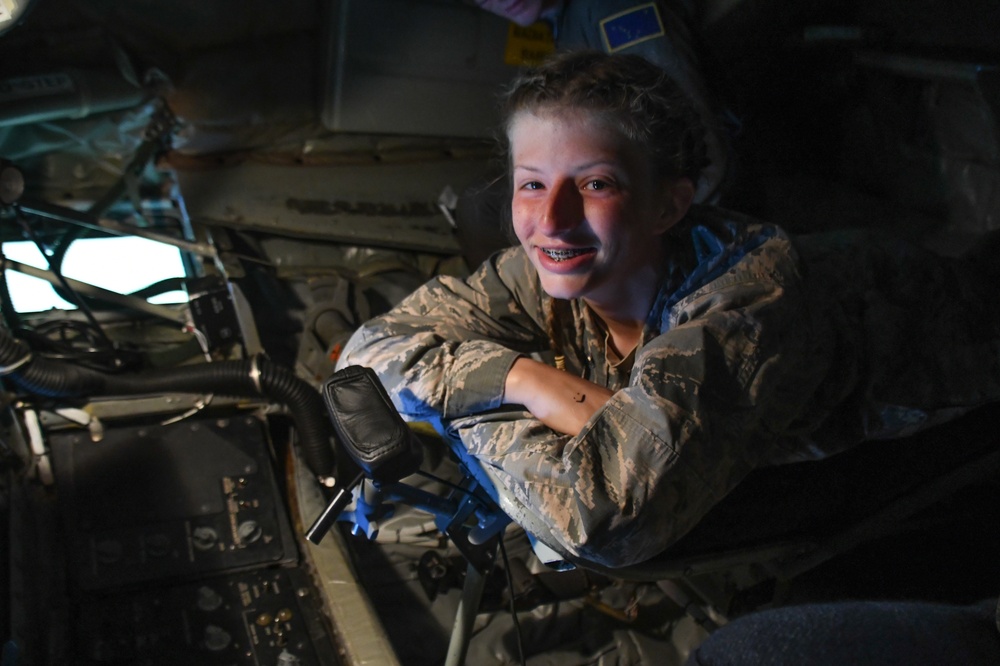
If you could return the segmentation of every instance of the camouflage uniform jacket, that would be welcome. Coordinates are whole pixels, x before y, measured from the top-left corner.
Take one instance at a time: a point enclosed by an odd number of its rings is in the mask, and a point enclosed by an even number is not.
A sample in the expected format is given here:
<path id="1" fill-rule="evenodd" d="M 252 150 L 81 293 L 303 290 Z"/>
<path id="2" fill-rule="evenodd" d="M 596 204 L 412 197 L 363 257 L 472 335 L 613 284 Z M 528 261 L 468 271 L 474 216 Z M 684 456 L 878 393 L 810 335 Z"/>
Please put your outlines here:
<path id="1" fill-rule="evenodd" d="M 340 362 L 374 367 L 405 419 L 441 422 L 481 464 L 498 487 L 502 508 L 531 534 L 566 557 L 615 568 L 641 562 L 659 553 L 685 533 L 756 466 L 827 455 L 871 436 L 892 436 L 932 421 L 927 411 L 880 404 L 863 367 L 863 302 L 871 288 L 861 285 L 844 308 L 821 297 L 835 288 L 828 273 L 806 279 L 793 241 L 777 227 L 741 220 L 718 209 L 701 208 L 690 213 L 684 236 L 668 240 L 675 245 L 671 270 L 651 310 L 632 364 L 610 364 L 602 326 L 582 302 L 571 302 L 572 320 L 567 323 L 566 369 L 617 391 L 576 437 L 553 432 L 523 410 L 501 405 L 507 371 L 520 354 L 552 359 L 544 316 L 551 303 L 525 253 L 518 247 L 494 255 L 466 280 L 440 276 L 415 292 L 392 311 L 367 323 L 353 335 Z M 844 262 L 858 254 L 856 247 L 837 254 Z M 834 272 L 845 269 L 834 260 L 825 260 Z M 807 244 L 805 252 L 821 255 Z"/>

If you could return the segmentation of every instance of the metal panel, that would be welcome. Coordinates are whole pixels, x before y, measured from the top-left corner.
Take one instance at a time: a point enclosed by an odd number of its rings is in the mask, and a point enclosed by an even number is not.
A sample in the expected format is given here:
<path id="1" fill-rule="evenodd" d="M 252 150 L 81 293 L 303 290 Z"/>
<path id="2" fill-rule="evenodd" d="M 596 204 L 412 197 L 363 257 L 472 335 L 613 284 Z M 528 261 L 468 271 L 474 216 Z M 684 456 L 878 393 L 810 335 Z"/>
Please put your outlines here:
<path id="1" fill-rule="evenodd" d="M 179 172 L 180 184 L 193 222 L 270 232 L 286 236 L 324 239 L 346 243 L 445 254 L 458 254 L 459 248 L 452 227 L 436 205 L 439 194 L 448 184 L 461 191 L 486 171 L 483 164 L 459 159 L 409 164 L 381 164 L 365 166 L 307 167 L 281 166 L 247 163 L 238 166 L 214 170 Z"/>
<path id="2" fill-rule="evenodd" d="M 516 70 L 503 62 L 508 22 L 484 11 L 461 3 L 424 0 L 341 0 L 331 12 L 323 112 L 323 122 L 330 130 L 339 131 L 461 137 L 488 137 L 498 120 L 496 112 L 496 96 L 501 84 L 509 80 Z"/>

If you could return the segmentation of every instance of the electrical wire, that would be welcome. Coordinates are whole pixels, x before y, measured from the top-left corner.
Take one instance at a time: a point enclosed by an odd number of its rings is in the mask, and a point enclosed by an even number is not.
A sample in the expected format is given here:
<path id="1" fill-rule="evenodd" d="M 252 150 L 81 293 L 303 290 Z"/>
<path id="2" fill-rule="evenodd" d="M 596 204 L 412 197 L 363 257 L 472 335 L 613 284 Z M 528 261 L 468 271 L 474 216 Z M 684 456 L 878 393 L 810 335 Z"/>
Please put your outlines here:
<path id="1" fill-rule="evenodd" d="M 10 331 L 17 331 L 21 329 L 21 322 L 14 308 L 7 279 L 7 258 L 2 250 L 2 245 L 0 245 L 0 317 Z"/>
<path id="2" fill-rule="evenodd" d="M 205 393 L 200 399 L 195 402 L 194 406 L 183 413 L 161 422 L 160 425 L 168 425 L 182 421 L 198 413 L 210 405 L 214 398 L 215 393 Z M 207 363 L 213 362 L 208 341 L 206 335 L 192 323 L 185 326 L 183 330 L 192 334 L 197 341 L 204 357 Z"/>
<path id="3" fill-rule="evenodd" d="M 452 482 L 428 472 L 418 469 L 415 474 L 439 483 L 448 487 L 457 492 L 467 496 L 473 496 L 473 494 L 468 490 Z"/>
<path id="4" fill-rule="evenodd" d="M 29 224 L 19 215 L 18 220 L 22 228 L 47 262 L 50 269 L 62 286 L 75 302 L 80 310 L 98 333 L 104 343 L 109 349 L 115 350 L 115 343 L 108 337 L 82 296 L 74 290 L 65 277 L 57 264 L 49 260 L 49 256 L 46 252 L 43 244 Z"/>
<path id="5" fill-rule="evenodd" d="M 97 330 L 88 322 L 69 319 L 43 321 L 33 327 L 20 327 L 17 335 L 26 341 L 41 355 L 54 360 L 61 360 L 104 371 L 118 372 L 126 369 L 121 356 L 121 350 L 107 348 Z"/>
<path id="6" fill-rule="evenodd" d="M 204 395 L 196 401 L 193 407 L 182 413 L 159 423 L 160 426 L 169 425 L 180 422 L 189 418 L 200 412 L 210 405 L 215 396 L 212 392 Z"/>
<path id="7" fill-rule="evenodd" d="M 517 614 L 515 604 L 515 594 L 513 586 L 513 582 L 503 536 L 502 533 L 499 540 L 499 547 L 504 565 L 505 574 L 509 592 L 510 606 L 510 611 L 514 626 L 518 650 L 520 666 L 526 666 L 521 626 Z"/>

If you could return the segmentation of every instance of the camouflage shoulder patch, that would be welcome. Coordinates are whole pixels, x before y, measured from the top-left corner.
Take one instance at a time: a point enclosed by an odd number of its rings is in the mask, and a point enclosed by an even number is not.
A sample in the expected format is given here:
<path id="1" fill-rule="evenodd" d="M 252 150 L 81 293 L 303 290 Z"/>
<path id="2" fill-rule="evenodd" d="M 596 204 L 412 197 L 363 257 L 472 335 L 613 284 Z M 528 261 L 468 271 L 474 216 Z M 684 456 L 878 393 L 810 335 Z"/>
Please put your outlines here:
<path id="1" fill-rule="evenodd" d="M 600 21 L 600 29 L 605 48 L 608 53 L 613 53 L 645 41 L 665 35 L 663 24 L 656 4 L 652 2 L 636 6 L 608 17 Z"/>

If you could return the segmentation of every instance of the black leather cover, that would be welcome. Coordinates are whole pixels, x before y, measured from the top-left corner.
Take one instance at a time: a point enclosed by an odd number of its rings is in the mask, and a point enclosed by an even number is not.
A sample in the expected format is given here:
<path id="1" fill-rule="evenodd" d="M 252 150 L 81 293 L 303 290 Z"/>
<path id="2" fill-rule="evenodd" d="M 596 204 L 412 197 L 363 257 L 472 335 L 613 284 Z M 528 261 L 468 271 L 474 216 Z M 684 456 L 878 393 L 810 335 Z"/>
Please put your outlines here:
<path id="1" fill-rule="evenodd" d="M 416 471 L 422 460 L 422 445 L 399 415 L 374 371 L 364 366 L 348 366 L 333 374 L 324 384 L 323 394 L 336 434 L 347 452 L 368 477 L 380 482 L 394 482 Z"/>

